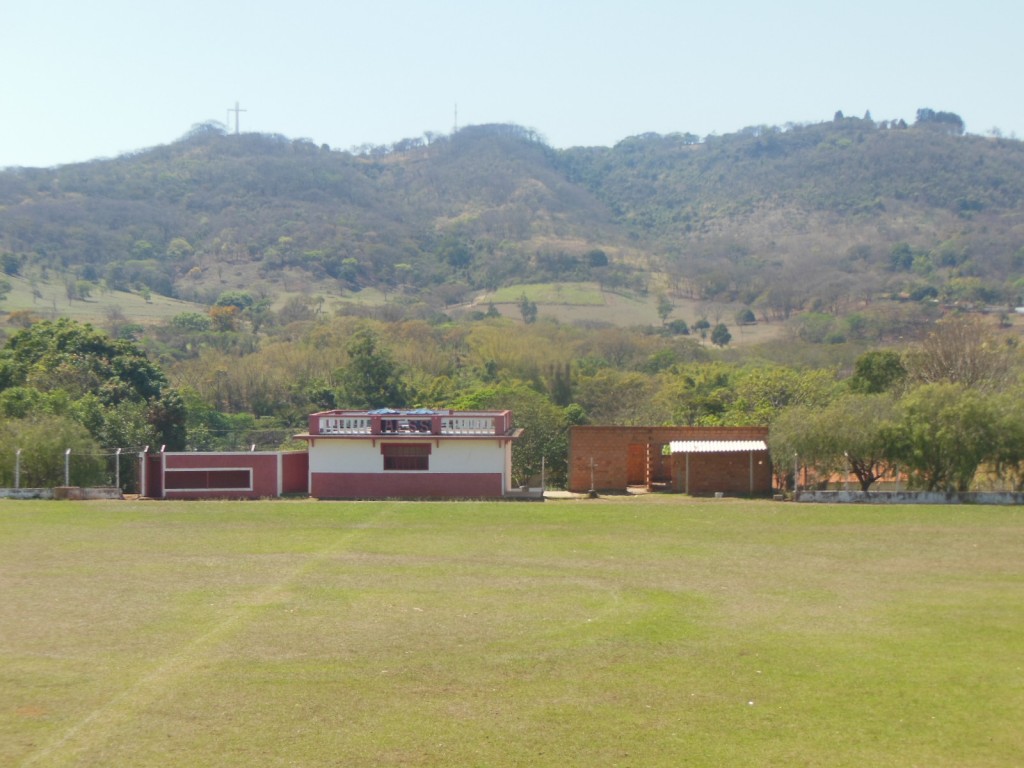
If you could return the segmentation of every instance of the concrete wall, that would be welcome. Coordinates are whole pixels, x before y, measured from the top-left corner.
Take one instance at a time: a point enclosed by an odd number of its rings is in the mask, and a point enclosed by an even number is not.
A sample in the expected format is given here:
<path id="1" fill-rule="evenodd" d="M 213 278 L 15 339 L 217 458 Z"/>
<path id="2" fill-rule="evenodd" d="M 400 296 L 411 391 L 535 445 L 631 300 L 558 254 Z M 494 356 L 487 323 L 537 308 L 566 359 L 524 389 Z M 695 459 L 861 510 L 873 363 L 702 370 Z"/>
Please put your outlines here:
<path id="1" fill-rule="evenodd" d="M 22 488 L 18 489 L 6 488 L 0 488 L 0 499 L 42 499 L 73 500 L 121 500 L 123 496 L 120 489 L 115 487 L 67 487 L 63 486 L 55 488 Z"/>
<path id="2" fill-rule="evenodd" d="M 979 492 L 955 493 L 900 491 L 888 492 L 839 491 L 800 491 L 795 498 L 798 502 L 821 503 L 905 504 L 961 504 L 1016 505 L 1024 504 L 1024 493 L 1000 492 Z"/>
<path id="3" fill-rule="evenodd" d="M 652 456 L 652 479 L 656 481 L 671 481 L 671 489 L 680 492 L 679 463 L 686 460 L 679 455 L 668 461 L 661 456 L 661 447 L 674 440 L 767 440 L 768 427 L 682 427 L 576 426 L 569 429 L 569 466 L 568 489 L 574 492 L 585 492 L 591 488 L 591 458 L 594 463 L 594 490 L 623 491 L 630 485 L 645 482 L 635 469 L 635 458 L 641 451 Z M 731 494 L 745 494 L 749 492 L 749 453 L 738 454 L 691 454 L 691 493 L 709 493 L 719 491 Z M 756 477 L 756 493 L 769 493 L 771 489 L 771 471 L 766 454 Z M 634 458 L 633 477 L 629 471 L 631 447 Z M 700 478 L 701 474 L 709 478 L 707 488 Z M 702 466 L 695 470 L 695 460 Z"/>
<path id="4" fill-rule="evenodd" d="M 0 488 L 0 499 L 14 499 L 18 500 L 33 499 L 54 499 L 53 488 L 21 488 L 17 489 L 11 488 Z"/>

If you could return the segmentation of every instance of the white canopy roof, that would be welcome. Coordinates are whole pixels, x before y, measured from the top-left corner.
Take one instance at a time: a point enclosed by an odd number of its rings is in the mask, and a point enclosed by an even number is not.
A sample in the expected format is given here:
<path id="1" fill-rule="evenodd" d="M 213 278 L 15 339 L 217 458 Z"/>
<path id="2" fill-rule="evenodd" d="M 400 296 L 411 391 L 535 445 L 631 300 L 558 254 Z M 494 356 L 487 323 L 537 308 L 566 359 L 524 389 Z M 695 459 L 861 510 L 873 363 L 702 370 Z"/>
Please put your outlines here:
<path id="1" fill-rule="evenodd" d="M 767 450 L 766 442 L 759 440 L 725 440 L 713 441 L 708 440 L 704 441 L 672 441 L 669 445 L 672 453 L 711 453 L 732 452 L 763 451 Z"/>

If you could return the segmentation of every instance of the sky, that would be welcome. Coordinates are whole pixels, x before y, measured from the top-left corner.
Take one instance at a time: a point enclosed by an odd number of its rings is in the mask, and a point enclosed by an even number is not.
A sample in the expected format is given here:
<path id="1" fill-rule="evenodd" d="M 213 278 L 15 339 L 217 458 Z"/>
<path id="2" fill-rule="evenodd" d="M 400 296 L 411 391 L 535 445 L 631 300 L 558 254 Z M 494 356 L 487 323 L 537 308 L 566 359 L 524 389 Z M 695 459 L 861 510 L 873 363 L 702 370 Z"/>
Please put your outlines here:
<path id="1" fill-rule="evenodd" d="M 920 107 L 960 114 L 970 133 L 1024 137 L 1020 32 L 1024 25 L 1024 3 L 994 0 L 966 3 L 945 0 L 717 2 L 710 0 L 455 0 L 359 2 L 344 0 L 177 0 L 171 3 L 146 0 L 0 0 L 0 166 L 44 167 L 108 157 L 174 142 L 199 124 L 214 121 L 235 129 L 233 106 L 239 104 L 239 130 L 307 139 L 339 149 L 392 142 L 474 124 L 510 122 L 537 130 L 553 147 L 612 145 L 629 136 L 647 132 L 731 133 L 748 126 L 822 122 L 839 110 L 847 115 L 912 121 Z"/>

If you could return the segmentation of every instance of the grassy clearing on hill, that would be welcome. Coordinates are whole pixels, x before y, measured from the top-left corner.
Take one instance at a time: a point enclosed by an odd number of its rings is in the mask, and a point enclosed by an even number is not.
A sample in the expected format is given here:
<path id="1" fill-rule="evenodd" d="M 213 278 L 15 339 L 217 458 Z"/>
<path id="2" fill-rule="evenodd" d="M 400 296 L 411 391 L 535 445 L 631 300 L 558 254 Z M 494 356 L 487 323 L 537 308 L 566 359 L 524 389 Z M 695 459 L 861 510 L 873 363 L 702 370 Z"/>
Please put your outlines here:
<path id="1" fill-rule="evenodd" d="M 1024 517 L 1020 509 L 969 507 L 838 507 L 650 496 L 547 503 L 342 503 L 0 502 L 0 764 L 32 766 L 472 765 L 815 766 L 1006 766 L 1024 754 L 1024 564 Z"/>
<path id="2" fill-rule="evenodd" d="M 99 327 L 107 322 L 109 313 L 113 308 L 119 310 L 128 321 L 145 325 L 163 322 L 182 312 L 206 312 L 206 307 L 153 293 L 148 301 L 141 294 L 118 291 L 104 291 L 96 286 L 91 296 L 84 300 L 68 300 L 66 289 L 62 281 L 38 281 L 34 286 L 41 296 L 34 296 L 30 281 L 22 277 L 3 275 L 12 285 L 11 292 L 2 303 L 2 310 L 7 313 L 23 310 L 28 311 L 44 319 L 67 317 Z"/>
<path id="3" fill-rule="evenodd" d="M 580 306 L 605 306 L 607 302 L 606 295 L 596 283 L 537 283 L 515 285 L 503 287 L 486 296 L 482 302 L 493 302 L 497 304 L 508 303 L 517 304 L 524 295 L 530 300 L 539 304 L 560 304 Z"/>
<path id="4" fill-rule="evenodd" d="M 518 303 L 522 296 L 539 305 L 539 317 L 554 317 L 560 322 L 603 322 L 622 327 L 643 326 L 660 326 L 662 322 L 658 314 L 658 294 L 638 295 L 603 291 L 597 283 L 542 283 L 507 286 L 482 297 L 475 302 L 477 308 L 483 308 L 493 302 L 503 315 L 514 318 L 520 317 Z M 734 319 L 743 305 L 703 301 L 675 296 L 673 300 L 673 309 L 667 320 L 683 319 L 690 325 L 702 318 L 709 319 L 712 323 L 725 322 L 733 336 L 730 346 L 746 346 L 779 338 L 784 330 L 783 324 L 759 322 L 753 325 L 739 326 Z"/>

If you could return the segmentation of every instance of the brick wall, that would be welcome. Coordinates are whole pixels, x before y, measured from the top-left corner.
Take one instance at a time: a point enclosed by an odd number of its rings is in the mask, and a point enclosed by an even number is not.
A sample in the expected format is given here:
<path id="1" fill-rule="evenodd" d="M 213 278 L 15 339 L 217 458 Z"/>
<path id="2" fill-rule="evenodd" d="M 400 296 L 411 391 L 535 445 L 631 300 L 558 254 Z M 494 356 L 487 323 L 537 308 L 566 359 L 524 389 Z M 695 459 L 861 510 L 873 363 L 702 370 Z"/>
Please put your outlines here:
<path id="1" fill-rule="evenodd" d="M 593 460 L 594 490 L 623 491 L 630 485 L 645 485 L 648 480 L 668 483 L 671 490 L 682 493 L 685 489 L 685 456 L 677 455 L 670 458 L 661 456 L 662 446 L 675 440 L 767 440 L 768 427 L 678 427 L 575 426 L 569 429 L 569 491 L 585 492 L 591 488 L 591 460 Z M 744 495 L 750 493 L 750 456 L 748 452 L 727 454 L 690 454 L 690 494 L 706 494 L 718 492 Z M 769 494 L 772 486 L 772 474 L 767 452 L 754 454 L 754 494 Z M 652 459 L 638 470 L 635 457 L 641 452 Z M 630 473 L 630 452 L 634 455 L 633 469 Z"/>

